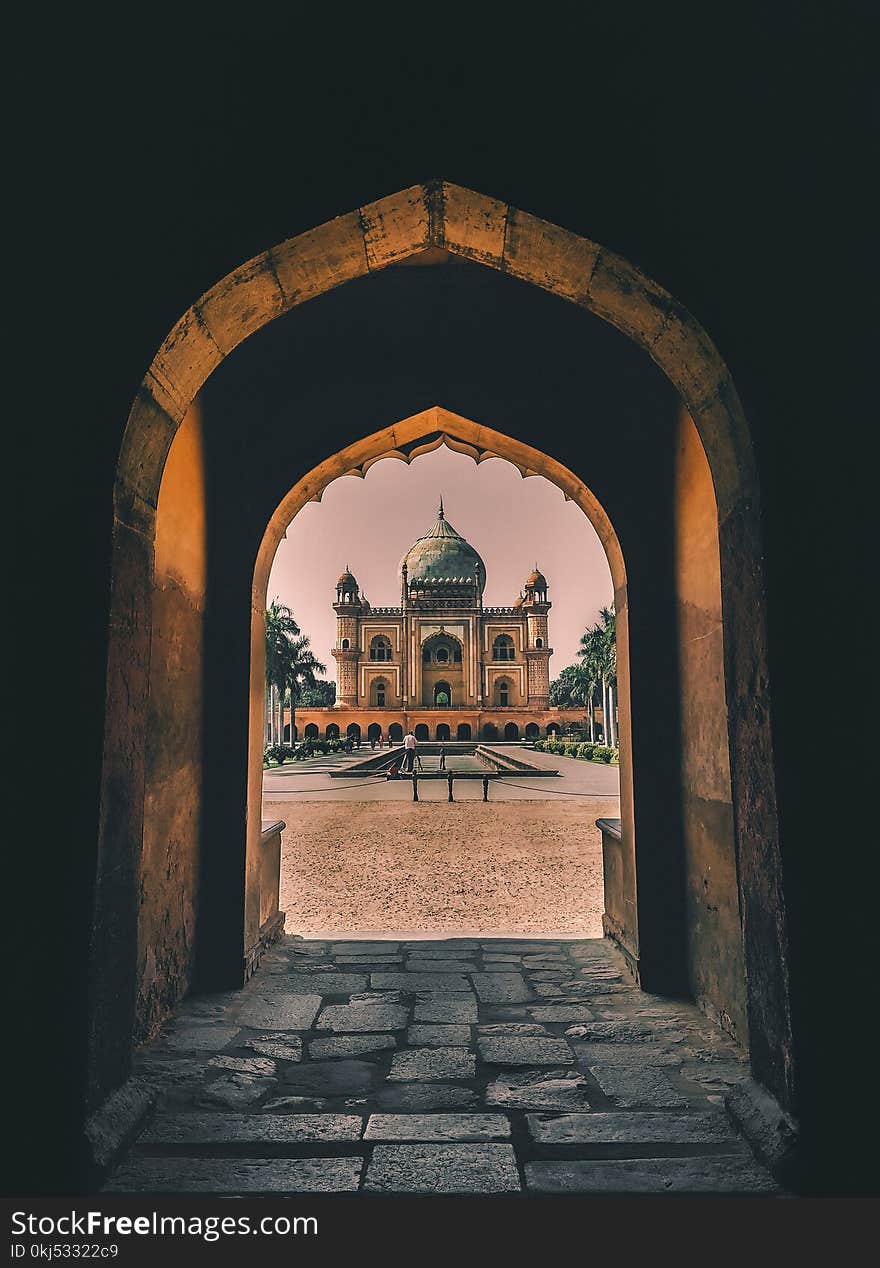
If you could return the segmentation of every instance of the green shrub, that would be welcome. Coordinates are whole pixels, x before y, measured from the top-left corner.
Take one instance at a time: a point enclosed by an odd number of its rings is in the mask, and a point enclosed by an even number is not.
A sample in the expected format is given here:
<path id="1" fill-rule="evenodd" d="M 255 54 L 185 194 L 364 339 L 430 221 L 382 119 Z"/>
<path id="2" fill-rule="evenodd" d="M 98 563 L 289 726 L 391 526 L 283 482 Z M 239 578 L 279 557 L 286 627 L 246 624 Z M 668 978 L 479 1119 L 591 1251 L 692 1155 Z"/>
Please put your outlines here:
<path id="1" fill-rule="evenodd" d="M 579 756 L 579 751 L 580 747 L 579 744 L 567 742 L 563 747 L 565 756 L 576 758 Z"/>
<path id="2" fill-rule="evenodd" d="M 595 744 L 588 742 L 583 742 L 578 747 L 578 757 L 586 761 L 592 759 L 595 748 Z"/>
<path id="3" fill-rule="evenodd" d="M 294 757 L 294 751 L 288 744 L 276 744 L 267 747 L 264 751 L 264 765 L 271 761 L 281 764 L 286 760 Z"/>
<path id="4" fill-rule="evenodd" d="M 593 755 L 593 760 L 599 760 L 605 763 L 610 763 L 612 758 L 615 754 L 615 750 L 609 747 L 603 746 L 596 746 Z"/>
<path id="5" fill-rule="evenodd" d="M 546 743 L 543 739 L 539 739 L 534 742 L 534 750 L 542 752 L 547 748 Z"/>

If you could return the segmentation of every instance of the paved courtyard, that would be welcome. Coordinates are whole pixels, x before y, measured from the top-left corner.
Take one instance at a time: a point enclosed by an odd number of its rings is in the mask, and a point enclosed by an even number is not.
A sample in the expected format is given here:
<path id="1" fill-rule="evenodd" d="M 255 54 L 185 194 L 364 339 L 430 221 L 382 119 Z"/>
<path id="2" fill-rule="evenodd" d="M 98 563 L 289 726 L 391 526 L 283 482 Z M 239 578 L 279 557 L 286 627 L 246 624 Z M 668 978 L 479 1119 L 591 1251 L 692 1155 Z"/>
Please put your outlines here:
<path id="1" fill-rule="evenodd" d="M 287 937 L 273 948 L 245 990 L 191 1000 L 135 1060 L 135 1073 L 155 1088 L 157 1104 L 139 1139 L 107 1183 L 107 1192 L 412 1194 L 773 1193 L 776 1187 L 724 1115 L 723 1095 L 747 1074 L 744 1057 L 692 1006 L 645 995 L 633 986 L 614 947 L 604 940 L 512 940 L 458 937 L 432 941 L 308 941 Z"/>

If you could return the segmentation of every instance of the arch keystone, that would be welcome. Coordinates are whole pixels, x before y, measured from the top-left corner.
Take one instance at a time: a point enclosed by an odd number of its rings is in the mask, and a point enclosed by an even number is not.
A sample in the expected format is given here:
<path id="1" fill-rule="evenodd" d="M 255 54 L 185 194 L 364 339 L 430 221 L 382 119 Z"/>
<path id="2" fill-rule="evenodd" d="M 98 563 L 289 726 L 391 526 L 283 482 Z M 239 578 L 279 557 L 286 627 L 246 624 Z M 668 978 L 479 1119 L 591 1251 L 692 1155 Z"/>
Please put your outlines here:
<path id="1" fill-rule="evenodd" d="M 475 261 L 500 267 L 503 255 L 508 208 L 505 203 L 456 185 L 443 182 L 443 234 L 446 246 L 455 254 Z"/>

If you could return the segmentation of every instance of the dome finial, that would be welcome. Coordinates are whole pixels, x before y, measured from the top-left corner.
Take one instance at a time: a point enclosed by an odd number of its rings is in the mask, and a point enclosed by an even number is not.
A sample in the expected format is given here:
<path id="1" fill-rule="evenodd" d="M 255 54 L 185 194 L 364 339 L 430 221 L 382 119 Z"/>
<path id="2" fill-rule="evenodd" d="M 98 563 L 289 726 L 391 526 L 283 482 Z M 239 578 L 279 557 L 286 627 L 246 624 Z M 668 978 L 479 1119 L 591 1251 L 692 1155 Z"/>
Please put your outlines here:
<path id="1" fill-rule="evenodd" d="M 439 499 L 438 518 L 443 519 L 445 518 L 444 513 L 442 494 Z"/>

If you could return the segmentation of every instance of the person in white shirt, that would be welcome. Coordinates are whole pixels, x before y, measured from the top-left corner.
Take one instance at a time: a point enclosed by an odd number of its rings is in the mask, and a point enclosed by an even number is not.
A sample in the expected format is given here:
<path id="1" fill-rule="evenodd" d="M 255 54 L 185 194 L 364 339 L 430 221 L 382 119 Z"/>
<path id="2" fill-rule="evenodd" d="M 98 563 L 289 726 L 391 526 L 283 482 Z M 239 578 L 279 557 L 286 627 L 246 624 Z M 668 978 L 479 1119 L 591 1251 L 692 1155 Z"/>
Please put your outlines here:
<path id="1" fill-rule="evenodd" d="M 410 730 L 404 738 L 404 770 L 413 772 L 416 753 L 417 742 L 414 735 Z"/>

